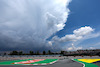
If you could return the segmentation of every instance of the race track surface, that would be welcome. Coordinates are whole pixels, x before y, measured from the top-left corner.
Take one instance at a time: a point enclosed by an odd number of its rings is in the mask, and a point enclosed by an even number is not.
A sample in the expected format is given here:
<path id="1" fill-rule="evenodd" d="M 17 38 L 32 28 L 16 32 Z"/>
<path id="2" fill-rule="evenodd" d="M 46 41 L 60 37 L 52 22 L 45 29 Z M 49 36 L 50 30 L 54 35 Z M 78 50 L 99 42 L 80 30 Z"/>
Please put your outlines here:
<path id="1" fill-rule="evenodd" d="M 100 67 L 100 62 L 95 62 L 97 63 L 93 63 L 99 66 Z"/>

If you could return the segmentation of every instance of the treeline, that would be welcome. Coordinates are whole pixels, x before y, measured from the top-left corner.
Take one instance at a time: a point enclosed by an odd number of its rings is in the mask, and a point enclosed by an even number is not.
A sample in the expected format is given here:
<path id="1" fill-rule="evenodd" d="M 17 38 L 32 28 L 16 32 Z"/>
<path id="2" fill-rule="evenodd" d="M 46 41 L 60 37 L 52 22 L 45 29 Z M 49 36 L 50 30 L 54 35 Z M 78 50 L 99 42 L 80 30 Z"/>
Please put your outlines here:
<path id="1" fill-rule="evenodd" d="M 67 52 L 67 51 L 64 52 L 64 56 L 100 56 L 100 49 L 96 49 L 92 50 L 80 50 Z"/>
<path id="2" fill-rule="evenodd" d="M 64 54 L 64 56 L 100 56 L 100 52 L 96 53 L 95 54 L 93 53 L 81 53 L 80 55 L 80 53 L 68 54 Z"/>
<path id="3" fill-rule="evenodd" d="M 56 52 L 57 53 L 51 52 L 49 49 L 46 53 L 46 51 L 41 52 L 37 51 L 36 52 L 32 51 L 27 52 L 29 53 L 25 53 L 22 51 L 13 51 L 8 54 L 9 55 L 53 55 L 57 54 L 55 55 L 59 54 L 63 54 L 64 51 L 62 51 L 58 53 Z"/>

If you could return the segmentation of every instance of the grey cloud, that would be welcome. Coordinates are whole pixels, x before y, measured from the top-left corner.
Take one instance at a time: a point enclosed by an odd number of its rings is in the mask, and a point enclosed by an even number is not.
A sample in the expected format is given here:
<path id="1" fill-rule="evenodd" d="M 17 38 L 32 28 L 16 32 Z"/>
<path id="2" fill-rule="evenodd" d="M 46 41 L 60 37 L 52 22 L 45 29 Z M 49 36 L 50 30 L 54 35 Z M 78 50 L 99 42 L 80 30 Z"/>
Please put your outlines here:
<path id="1" fill-rule="evenodd" d="M 1 32 L 2 36 L 0 36 L 1 49 L 3 47 L 14 49 L 19 47 L 21 49 L 29 49 L 31 47 L 34 49 L 40 49 L 42 50 L 43 48 L 48 49 L 52 49 L 52 46 L 49 45 L 46 39 L 50 37 L 52 35 L 58 31 L 62 30 L 65 25 L 65 21 L 66 22 L 70 11 L 69 10 L 67 7 L 69 3 L 72 0 L 38 0 L 40 1 L 34 0 L 0 0 L 0 34 Z M 6 39 L 7 41 L 4 40 Z"/>

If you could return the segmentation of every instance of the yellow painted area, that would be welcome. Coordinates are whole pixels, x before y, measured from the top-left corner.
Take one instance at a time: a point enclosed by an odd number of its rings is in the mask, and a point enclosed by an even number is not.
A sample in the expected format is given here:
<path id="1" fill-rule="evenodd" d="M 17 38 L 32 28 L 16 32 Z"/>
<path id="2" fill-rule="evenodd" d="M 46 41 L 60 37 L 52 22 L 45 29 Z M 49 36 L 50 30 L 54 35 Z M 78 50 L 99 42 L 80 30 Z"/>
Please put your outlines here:
<path id="1" fill-rule="evenodd" d="M 80 61 L 88 63 L 92 63 L 95 62 L 100 61 L 100 59 L 77 59 Z"/>

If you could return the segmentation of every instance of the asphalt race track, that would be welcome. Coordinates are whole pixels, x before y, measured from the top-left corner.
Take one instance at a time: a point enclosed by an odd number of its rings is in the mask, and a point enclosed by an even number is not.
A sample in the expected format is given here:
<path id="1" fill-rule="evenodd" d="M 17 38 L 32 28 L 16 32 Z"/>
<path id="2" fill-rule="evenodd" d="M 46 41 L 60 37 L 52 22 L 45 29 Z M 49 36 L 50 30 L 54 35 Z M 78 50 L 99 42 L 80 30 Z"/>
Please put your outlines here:
<path id="1" fill-rule="evenodd" d="M 53 64 L 49 65 L 0 65 L 0 67 L 83 67 L 83 65 L 82 64 L 77 62 L 70 59 L 62 59 L 64 60 L 60 60 Z"/>
<path id="2" fill-rule="evenodd" d="M 100 62 L 95 62 L 97 63 L 93 63 L 99 66 L 100 67 Z"/>

